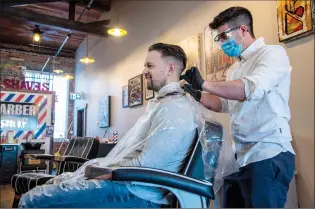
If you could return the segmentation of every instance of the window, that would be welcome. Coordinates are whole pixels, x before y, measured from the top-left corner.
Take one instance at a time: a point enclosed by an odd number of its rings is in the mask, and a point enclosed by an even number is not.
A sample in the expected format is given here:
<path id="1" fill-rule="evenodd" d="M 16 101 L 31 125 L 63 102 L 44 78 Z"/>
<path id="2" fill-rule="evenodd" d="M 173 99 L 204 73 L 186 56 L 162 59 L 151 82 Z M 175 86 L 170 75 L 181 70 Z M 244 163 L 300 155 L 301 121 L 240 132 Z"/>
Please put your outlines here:
<path id="1" fill-rule="evenodd" d="M 54 134 L 54 138 L 57 139 L 65 139 L 67 133 L 68 101 L 69 87 L 68 80 L 59 75 L 50 75 L 46 73 L 37 72 L 31 71 L 27 71 L 25 75 L 25 80 L 27 81 L 42 82 L 49 82 L 49 90 L 51 91 L 55 91 L 56 98 L 55 109 L 55 115 Z"/>

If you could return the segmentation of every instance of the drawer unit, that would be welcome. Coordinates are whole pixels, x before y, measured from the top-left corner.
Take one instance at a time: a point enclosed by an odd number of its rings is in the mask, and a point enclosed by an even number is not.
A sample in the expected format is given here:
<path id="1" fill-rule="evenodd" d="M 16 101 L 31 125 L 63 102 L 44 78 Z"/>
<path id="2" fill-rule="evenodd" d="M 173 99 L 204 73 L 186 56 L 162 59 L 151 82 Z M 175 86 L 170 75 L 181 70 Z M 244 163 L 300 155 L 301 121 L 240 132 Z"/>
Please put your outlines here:
<path id="1" fill-rule="evenodd" d="M 10 184 L 11 179 L 13 175 L 17 172 L 18 149 L 19 147 L 18 145 L 8 144 L 3 144 L 1 145 L 0 146 L 0 184 Z"/>

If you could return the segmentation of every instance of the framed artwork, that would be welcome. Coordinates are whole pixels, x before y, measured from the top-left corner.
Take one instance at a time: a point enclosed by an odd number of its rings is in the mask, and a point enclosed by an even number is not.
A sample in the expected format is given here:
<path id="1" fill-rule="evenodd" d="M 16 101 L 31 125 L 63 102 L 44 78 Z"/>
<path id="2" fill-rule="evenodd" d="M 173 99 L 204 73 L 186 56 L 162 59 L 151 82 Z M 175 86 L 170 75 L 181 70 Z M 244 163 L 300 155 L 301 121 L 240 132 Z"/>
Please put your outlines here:
<path id="1" fill-rule="evenodd" d="M 209 25 L 208 27 L 205 28 L 204 35 L 204 43 L 205 59 L 206 77 L 204 77 L 208 80 L 215 81 L 225 81 L 226 79 L 226 74 L 228 69 L 236 60 L 236 58 L 230 57 L 226 55 L 223 51 L 220 46 L 215 43 L 214 38 L 216 36 L 216 32 L 210 29 Z"/>
<path id="2" fill-rule="evenodd" d="M 314 1 L 310 0 L 277 0 L 277 12 L 278 28 L 279 42 L 283 42 L 303 37 L 315 32 L 314 26 L 315 24 L 315 14 Z"/>
<path id="3" fill-rule="evenodd" d="M 128 86 L 124 86 L 122 89 L 122 106 L 123 108 L 127 108 L 129 106 L 128 103 Z"/>
<path id="4" fill-rule="evenodd" d="M 155 97 L 153 96 L 155 95 L 153 90 L 148 90 L 147 87 L 147 83 L 145 78 L 143 75 L 143 80 L 144 92 L 145 100 L 149 100 Z"/>
<path id="5" fill-rule="evenodd" d="M 128 81 L 128 105 L 129 107 L 133 107 L 138 106 L 143 104 L 143 75 L 141 74 L 133 78 Z"/>
<path id="6" fill-rule="evenodd" d="M 179 45 L 185 52 L 187 57 L 187 61 L 186 70 L 190 69 L 192 66 L 196 66 L 201 72 L 202 76 L 205 76 L 205 72 L 202 71 L 201 66 L 201 33 L 198 33 L 197 35 L 189 37 L 183 40 L 176 44 Z"/>
<path id="7" fill-rule="evenodd" d="M 110 96 L 106 96 L 106 97 L 101 98 L 99 102 L 99 127 L 101 128 L 105 128 L 110 126 Z"/>

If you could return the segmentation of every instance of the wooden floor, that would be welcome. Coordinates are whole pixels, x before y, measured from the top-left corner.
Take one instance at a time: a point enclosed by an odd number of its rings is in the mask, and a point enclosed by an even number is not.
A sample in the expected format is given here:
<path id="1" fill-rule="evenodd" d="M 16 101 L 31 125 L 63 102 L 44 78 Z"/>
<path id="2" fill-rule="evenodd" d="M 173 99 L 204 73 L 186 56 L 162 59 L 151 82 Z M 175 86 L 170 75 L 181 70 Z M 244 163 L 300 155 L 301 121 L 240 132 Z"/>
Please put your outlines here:
<path id="1" fill-rule="evenodd" d="M 13 201 L 14 197 L 14 191 L 11 185 L 10 184 L 8 185 L 0 185 L 0 208 L 11 208 L 12 206 Z"/>

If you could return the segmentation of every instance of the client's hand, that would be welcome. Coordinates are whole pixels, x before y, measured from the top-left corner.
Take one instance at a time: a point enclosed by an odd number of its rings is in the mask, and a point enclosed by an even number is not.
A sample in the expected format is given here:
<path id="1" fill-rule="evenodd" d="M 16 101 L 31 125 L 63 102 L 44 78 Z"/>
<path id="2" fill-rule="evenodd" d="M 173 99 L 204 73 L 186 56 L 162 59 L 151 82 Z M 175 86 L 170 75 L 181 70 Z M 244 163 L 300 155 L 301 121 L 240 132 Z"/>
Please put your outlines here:
<path id="1" fill-rule="evenodd" d="M 95 177 L 95 179 L 102 180 L 110 180 L 112 178 L 112 174 L 106 174 L 99 176 Z"/>
<path id="2" fill-rule="evenodd" d="M 89 179 L 108 180 L 110 180 L 112 177 L 112 168 L 108 167 L 94 166 L 87 166 L 85 169 L 85 177 L 86 177 Z"/>

